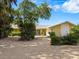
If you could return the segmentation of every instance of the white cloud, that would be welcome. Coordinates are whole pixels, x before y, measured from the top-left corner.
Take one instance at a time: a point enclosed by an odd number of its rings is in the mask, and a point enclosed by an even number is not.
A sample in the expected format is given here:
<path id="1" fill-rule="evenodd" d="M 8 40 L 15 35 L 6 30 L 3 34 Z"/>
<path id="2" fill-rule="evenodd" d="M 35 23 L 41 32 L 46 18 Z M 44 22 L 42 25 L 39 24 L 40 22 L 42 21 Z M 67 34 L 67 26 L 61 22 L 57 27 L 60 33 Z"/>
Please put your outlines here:
<path id="1" fill-rule="evenodd" d="M 62 6 L 63 11 L 73 13 L 79 13 L 79 0 L 68 0 L 70 1 L 66 1 Z"/>
<path id="2" fill-rule="evenodd" d="M 50 7 L 52 8 L 52 9 L 56 11 L 60 9 L 60 5 L 55 5 Z"/>
<path id="3" fill-rule="evenodd" d="M 79 13 L 79 0 L 67 0 L 67 1 L 62 4 L 63 5 L 58 5 L 50 6 L 52 9 L 56 11 L 60 9 L 61 10 L 65 12 L 72 13 Z"/>
<path id="4" fill-rule="evenodd" d="M 34 3 L 36 3 L 38 1 L 34 0 L 30 0 Z"/>

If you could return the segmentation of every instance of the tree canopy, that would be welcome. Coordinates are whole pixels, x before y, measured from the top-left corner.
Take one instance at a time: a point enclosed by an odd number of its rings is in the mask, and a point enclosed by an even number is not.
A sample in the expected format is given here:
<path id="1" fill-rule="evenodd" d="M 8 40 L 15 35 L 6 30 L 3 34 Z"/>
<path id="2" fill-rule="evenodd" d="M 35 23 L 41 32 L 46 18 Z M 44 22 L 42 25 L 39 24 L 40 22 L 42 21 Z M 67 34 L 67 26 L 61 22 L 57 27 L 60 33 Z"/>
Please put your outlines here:
<path id="1" fill-rule="evenodd" d="M 16 0 L 0 0 L 0 38 L 3 37 L 7 36 L 8 31 L 7 31 L 10 27 L 10 22 L 12 21 L 14 10 L 12 8 L 12 3 L 16 4 Z"/>
<path id="2" fill-rule="evenodd" d="M 24 38 L 26 40 L 27 39 L 28 40 L 28 39 L 32 39 L 32 37 L 34 38 L 35 35 L 35 30 L 37 29 L 35 27 L 37 25 L 35 23 L 38 22 L 39 18 L 42 18 L 42 19 L 49 19 L 50 16 L 51 16 L 50 10 L 51 11 L 51 8 L 50 9 L 47 3 L 42 3 L 40 5 L 37 5 L 31 1 L 30 0 L 24 0 L 19 4 L 19 8 L 17 9 L 17 17 L 16 17 L 18 21 L 17 23 L 18 23 L 19 26 L 21 30 L 22 35 L 21 36 L 22 36 L 22 40 Z M 19 16 L 18 16 L 18 13 L 19 13 Z M 31 36 L 32 36 L 32 37 Z"/>

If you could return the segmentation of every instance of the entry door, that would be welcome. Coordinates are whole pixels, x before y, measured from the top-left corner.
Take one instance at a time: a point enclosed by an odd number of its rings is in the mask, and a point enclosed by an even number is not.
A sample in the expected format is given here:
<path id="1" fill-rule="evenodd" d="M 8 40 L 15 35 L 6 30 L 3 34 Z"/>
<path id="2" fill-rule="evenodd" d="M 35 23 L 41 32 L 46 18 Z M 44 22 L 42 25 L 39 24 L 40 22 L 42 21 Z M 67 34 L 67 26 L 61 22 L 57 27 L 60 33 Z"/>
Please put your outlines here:
<path id="1" fill-rule="evenodd" d="M 66 36 L 69 32 L 69 27 L 64 24 L 62 25 L 61 26 L 61 36 Z"/>

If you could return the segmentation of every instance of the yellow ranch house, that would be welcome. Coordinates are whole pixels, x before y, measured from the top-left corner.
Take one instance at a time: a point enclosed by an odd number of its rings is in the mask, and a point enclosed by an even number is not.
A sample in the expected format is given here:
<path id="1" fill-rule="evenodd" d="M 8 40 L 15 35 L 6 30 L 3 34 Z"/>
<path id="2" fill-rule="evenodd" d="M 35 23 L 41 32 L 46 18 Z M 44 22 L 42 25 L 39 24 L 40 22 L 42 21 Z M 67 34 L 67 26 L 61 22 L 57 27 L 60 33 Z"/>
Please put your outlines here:
<path id="1" fill-rule="evenodd" d="M 64 36 L 68 34 L 73 26 L 74 26 L 74 24 L 70 22 L 67 21 L 65 22 L 51 26 L 41 25 L 40 26 L 36 26 L 36 37 L 48 37 L 49 36 L 49 32 L 56 32 L 54 33 L 58 36 Z"/>

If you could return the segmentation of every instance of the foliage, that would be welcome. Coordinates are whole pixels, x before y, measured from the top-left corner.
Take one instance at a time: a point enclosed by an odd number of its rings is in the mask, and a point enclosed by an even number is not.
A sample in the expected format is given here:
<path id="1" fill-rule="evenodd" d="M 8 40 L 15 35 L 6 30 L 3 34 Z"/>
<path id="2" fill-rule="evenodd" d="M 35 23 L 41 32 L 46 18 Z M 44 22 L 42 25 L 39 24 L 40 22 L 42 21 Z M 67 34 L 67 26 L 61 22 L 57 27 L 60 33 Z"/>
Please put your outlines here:
<path id="1" fill-rule="evenodd" d="M 60 40 L 59 37 L 56 36 L 54 32 L 50 32 L 49 34 L 50 34 L 51 41 L 51 45 L 59 45 L 60 44 Z"/>
<path id="2" fill-rule="evenodd" d="M 23 27 L 20 28 L 21 32 L 21 39 L 19 40 L 30 40 L 34 39 L 34 38 L 36 31 L 35 24 L 31 23 L 26 23 L 25 25 L 25 23 L 21 25 Z M 24 29 L 24 30 L 23 31 L 23 29 Z"/>
<path id="3" fill-rule="evenodd" d="M 18 29 L 11 29 L 10 33 L 9 31 L 9 36 L 20 36 L 21 34 L 20 30 Z"/>
<path id="4" fill-rule="evenodd" d="M 32 2 L 33 1 L 27 0 L 23 0 L 21 4 L 20 2 L 19 8 L 16 10 L 17 14 L 16 17 L 17 21 L 16 22 L 18 25 L 21 31 L 21 39 L 19 40 L 30 40 L 34 38 L 36 29 L 35 27 L 36 23 L 36 21 L 37 23 L 39 18 L 48 19 L 49 18 L 51 14 L 50 13 L 51 10 L 50 9 L 46 3 L 43 3 L 40 5 L 39 6 Z"/>
<path id="5" fill-rule="evenodd" d="M 10 23 L 12 22 L 14 10 L 12 8 L 12 3 L 15 3 L 16 5 L 16 0 L 0 0 L 0 38 L 7 37 L 10 29 Z"/>
<path id="6" fill-rule="evenodd" d="M 75 25 L 71 30 L 71 33 L 74 38 L 78 39 L 78 43 L 79 41 L 79 25 Z"/>
<path id="7" fill-rule="evenodd" d="M 72 34 L 68 34 L 67 36 L 60 37 L 62 42 L 61 44 L 70 45 L 76 45 L 78 43 L 78 39 L 74 36 Z"/>
<path id="8" fill-rule="evenodd" d="M 79 39 L 79 25 L 74 26 L 71 30 L 71 34 L 74 34 L 72 35 Z"/>

